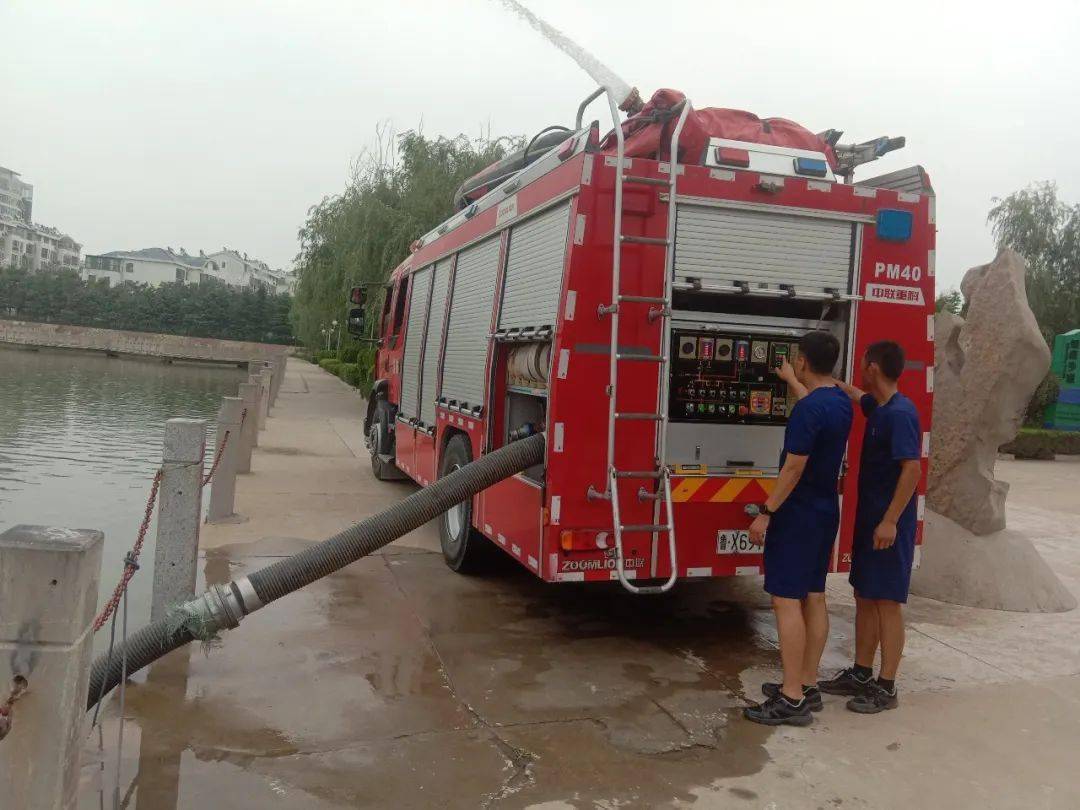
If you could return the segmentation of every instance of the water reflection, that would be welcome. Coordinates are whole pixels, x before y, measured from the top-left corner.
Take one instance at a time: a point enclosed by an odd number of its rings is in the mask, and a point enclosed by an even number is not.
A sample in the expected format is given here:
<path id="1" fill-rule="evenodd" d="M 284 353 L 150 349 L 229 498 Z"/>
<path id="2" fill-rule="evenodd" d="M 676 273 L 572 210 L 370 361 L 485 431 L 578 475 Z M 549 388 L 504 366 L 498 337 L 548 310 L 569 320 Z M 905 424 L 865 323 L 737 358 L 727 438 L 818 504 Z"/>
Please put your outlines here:
<path id="1" fill-rule="evenodd" d="M 244 375 L 238 368 L 186 366 L 82 354 L 37 352 L 0 348 L 0 531 L 20 522 L 101 529 L 106 535 L 101 590 L 102 598 L 113 587 L 121 572 L 123 555 L 131 546 L 143 514 L 153 472 L 160 463 L 164 421 L 175 416 L 210 419 L 209 444 L 213 441 L 213 419 L 223 395 L 234 395 Z M 141 562 L 144 569 L 131 584 L 131 619 L 137 627 L 147 620 L 155 528 L 152 522 Z M 96 641 L 99 652 L 107 634 L 101 633 Z"/>

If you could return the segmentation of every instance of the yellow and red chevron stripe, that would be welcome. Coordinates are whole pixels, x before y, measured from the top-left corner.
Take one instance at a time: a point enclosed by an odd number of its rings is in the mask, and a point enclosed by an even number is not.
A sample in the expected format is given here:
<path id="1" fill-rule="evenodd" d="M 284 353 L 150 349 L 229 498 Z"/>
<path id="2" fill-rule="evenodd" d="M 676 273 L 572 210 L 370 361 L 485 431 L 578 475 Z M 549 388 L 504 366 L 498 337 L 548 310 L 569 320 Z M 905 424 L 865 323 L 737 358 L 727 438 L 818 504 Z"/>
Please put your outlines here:
<path id="1" fill-rule="evenodd" d="M 764 501 L 772 491 L 775 485 L 775 478 L 723 477 L 688 477 L 683 479 L 673 478 L 672 501 L 678 503 L 692 502 L 731 503 L 759 503 Z"/>

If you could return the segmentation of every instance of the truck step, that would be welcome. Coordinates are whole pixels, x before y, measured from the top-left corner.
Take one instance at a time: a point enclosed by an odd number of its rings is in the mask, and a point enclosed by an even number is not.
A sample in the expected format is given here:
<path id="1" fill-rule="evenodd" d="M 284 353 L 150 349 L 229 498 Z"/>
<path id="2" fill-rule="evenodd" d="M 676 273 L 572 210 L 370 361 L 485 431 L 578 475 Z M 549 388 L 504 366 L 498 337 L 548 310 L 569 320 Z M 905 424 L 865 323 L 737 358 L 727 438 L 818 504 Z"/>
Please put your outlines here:
<path id="1" fill-rule="evenodd" d="M 670 244 L 670 240 L 666 238 L 649 237 L 630 235 L 621 235 L 621 241 L 627 243 L 631 243 L 648 245 L 667 246 Z"/>
<path id="2" fill-rule="evenodd" d="M 662 297 L 641 296 L 633 295 L 624 295 L 620 294 L 617 300 L 621 302 L 640 303 L 659 304 L 667 306 L 668 302 L 666 298 Z"/>
<path id="3" fill-rule="evenodd" d="M 660 421 L 664 418 L 663 415 L 655 413 L 616 413 L 614 418 L 622 420 L 645 420 Z"/>
<path id="4" fill-rule="evenodd" d="M 614 474 L 616 478 L 662 478 L 663 472 L 658 470 L 642 471 L 616 470 Z"/>
<path id="5" fill-rule="evenodd" d="M 670 186 L 670 180 L 660 178 L 656 178 L 628 175 L 623 175 L 623 181 L 629 183 L 662 187 L 666 188 Z"/>
<path id="6" fill-rule="evenodd" d="M 625 533 L 642 533 L 667 532 L 671 530 L 671 526 L 664 524 L 629 524 L 620 526 L 621 531 Z"/>

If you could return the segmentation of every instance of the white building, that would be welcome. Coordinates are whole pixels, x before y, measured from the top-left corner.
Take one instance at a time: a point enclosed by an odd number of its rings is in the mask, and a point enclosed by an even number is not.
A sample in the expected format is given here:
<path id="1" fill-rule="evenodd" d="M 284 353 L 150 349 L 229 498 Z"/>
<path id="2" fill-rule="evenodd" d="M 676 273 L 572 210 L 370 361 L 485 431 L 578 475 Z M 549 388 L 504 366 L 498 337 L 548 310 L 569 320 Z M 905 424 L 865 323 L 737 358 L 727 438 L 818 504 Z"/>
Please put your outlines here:
<path id="1" fill-rule="evenodd" d="M 115 251 L 98 255 L 87 255 L 81 274 L 87 280 L 109 279 L 110 284 L 120 280 L 155 286 L 165 283 L 180 282 L 190 284 L 200 284 L 204 271 L 208 270 L 208 261 L 205 257 L 188 255 L 185 251 L 175 252 L 170 248 L 149 248 L 133 251 Z"/>
<path id="2" fill-rule="evenodd" d="M 67 268 L 77 270 L 80 264 L 81 245 L 69 236 L 51 227 L 34 224 L 32 220 L 33 186 L 21 180 L 17 172 L 0 167 L 0 266 L 17 266 L 33 271 Z"/>
<path id="3" fill-rule="evenodd" d="M 81 276 L 88 280 L 107 279 L 111 285 L 121 280 L 153 286 L 177 282 L 192 284 L 219 282 L 240 289 L 264 289 L 271 293 L 292 292 L 288 274 L 270 269 L 266 263 L 233 250 L 225 249 L 208 255 L 201 251 L 196 255 L 189 254 L 182 248 L 177 252 L 170 248 L 148 248 L 134 251 L 113 251 L 103 254 L 86 256 Z"/>

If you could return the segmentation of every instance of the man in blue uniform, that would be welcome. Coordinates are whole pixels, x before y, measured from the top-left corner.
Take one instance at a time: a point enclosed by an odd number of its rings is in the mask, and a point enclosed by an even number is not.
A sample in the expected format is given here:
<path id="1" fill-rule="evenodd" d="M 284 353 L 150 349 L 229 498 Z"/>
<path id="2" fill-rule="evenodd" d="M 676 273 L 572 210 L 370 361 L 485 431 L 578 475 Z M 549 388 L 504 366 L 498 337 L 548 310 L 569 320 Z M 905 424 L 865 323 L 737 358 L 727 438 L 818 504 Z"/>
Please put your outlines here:
<path id="1" fill-rule="evenodd" d="M 921 430 L 917 411 L 911 401 L 898 391 L 897 383 L 906 361 L 901 347 L 893 341 L 881 341 L 868 346 L 862 364 L 862 390 L 842 382 L 837 384 L 860 406 L 867 418 L 859 468 L 858 496 L 850 578 L 856 597 L 856 639 L 854 664 L 830 680 L 818 682 L 821 692 L 853 696 L 846 707 L 858 713 L 875 713 L 898 707 L 895 680 L 905 641 L 902 606 L 907 600 L 914 553 L 917 516 L 915 492 L 921 473 Z M 872 667 L 878 647 L 881 651 L 881 665 L 877 681 L 872 680 Z"/>
<path id="2" fill-rule="evenodd" d="M 770 593 L 777 624 L 784 683 L 763 685 L 768 701 L 745 709 L 747 719 L 766 725 L 809 725 L 812 721 L 811 711 L 821 709 L 821 698 L 816 687 L 818 668 L 829 630 L 824 591 L 827 571 L 839 524 L 838 474 L 845 452 L 853 416 L 851 403 L 832 377 L 840 350 L 839 341 L 830 333 L 815 331 L 802 336 L 794 366 L 785 363 L 779 373 L 798 398 L 787 423 L 779 475 L 773 490 L 749 529 L 751 542 L 764 544 L 765 590 Z"/>

